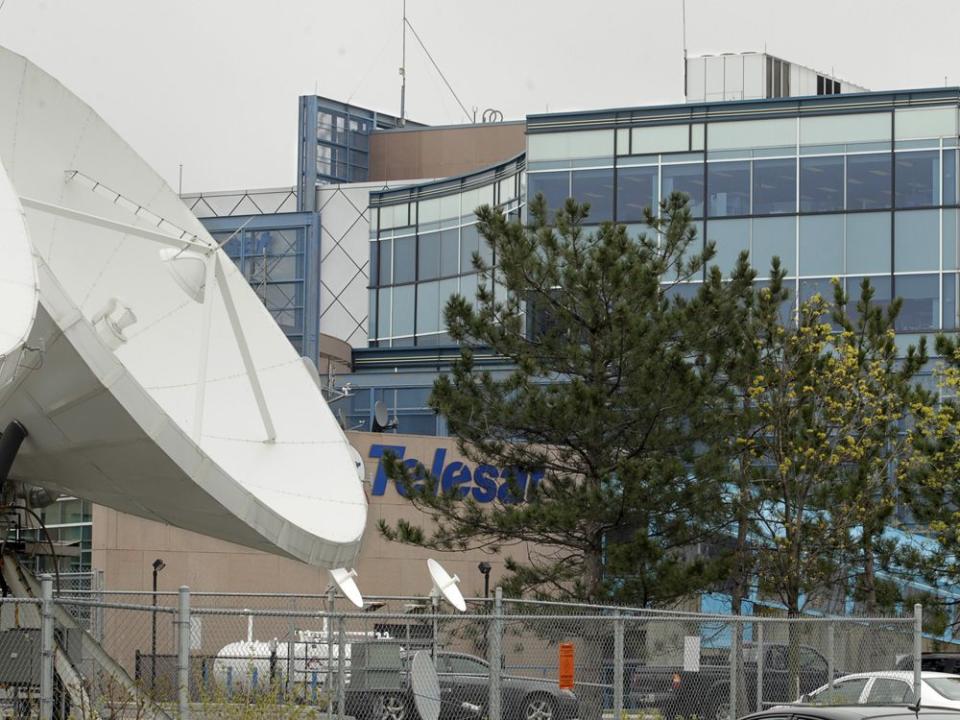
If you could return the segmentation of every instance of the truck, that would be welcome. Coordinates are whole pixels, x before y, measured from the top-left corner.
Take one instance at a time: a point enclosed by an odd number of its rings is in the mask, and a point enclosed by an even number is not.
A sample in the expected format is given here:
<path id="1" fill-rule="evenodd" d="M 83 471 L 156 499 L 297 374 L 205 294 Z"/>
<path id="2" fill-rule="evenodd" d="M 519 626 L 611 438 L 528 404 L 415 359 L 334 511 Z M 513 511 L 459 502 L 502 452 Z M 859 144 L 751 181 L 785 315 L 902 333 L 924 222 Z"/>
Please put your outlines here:
<path id="1" fill-rule="evenodd" d="M 666 720 L 673 720 L 679 716 L 685 720 L 695 716 L 701 720 L 730 720 L 730 676 L 729 651 L 724 649 L 714 654 L 703 653 L 698 670 L 686 670 L 680 666 L 654 666 L 630 659 L 625 660 L 624 703 L 628 709 L 657 709 Z M 744 680 L 742 686 L 745 696 L 738 699 L 739 714 L 765 709 L 769 706 L 798 700 L 799 695 L 815 690 L 828 682 L 828 664 L 824 657 L 813 648 L 805 645 L 799 647 L 799 694 L 789 691 L 788 645 L 782 644 L 764 644 L 762 671 L 758 679 L 758 647 L 752 643 L 743 643 Z M 758 680 L 762 681 L 762 706 L 758 708 Z"/>

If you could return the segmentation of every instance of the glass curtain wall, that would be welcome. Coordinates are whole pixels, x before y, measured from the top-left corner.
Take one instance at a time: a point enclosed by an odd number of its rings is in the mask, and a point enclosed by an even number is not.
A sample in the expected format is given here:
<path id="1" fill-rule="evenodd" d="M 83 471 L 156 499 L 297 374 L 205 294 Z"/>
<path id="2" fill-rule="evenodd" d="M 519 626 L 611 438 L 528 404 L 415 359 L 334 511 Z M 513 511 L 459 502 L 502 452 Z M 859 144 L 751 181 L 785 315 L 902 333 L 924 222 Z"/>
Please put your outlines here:
<path id="1" fill-rule="evenodd" d="M 371 224 L 370 263 L 371 270 L 369 343 L 371 347 L 437 346 L 452 344 L 444 320 L 444 309 L 450 297 L 458 294 L 475 303 L 480 279 L 472 261 L 478 253 L 489 266 L 496 261 L 488 245 L 480 236 L 476 223 L 475 209 L 483 205 L 493 205 L 513 217 L 519 217 L 523 195 L 523 162 L 512 162 L 493 169 L 436 186 L 428 185 L 415 189 L 371 195 L 375 217 Z M 494 288 L 495 295 L 503 290 Z"/>
<path id="2" fill-rule="evenodd" d="M 741 252 L 747 251 L 761 281 L 769 277 L 772 258 L 777 257 L 787 270 L 793 302 L 818 294 L 832 296 L 831 278 L 840 277 L 854 303 L 864 277 L 876 287 L 876 302 L 886 304 L 896 295 L 904 299 L 897 326 L 900 332 L 924 332 L 957 328 L 958 261 L 958 107 L 954 104 L 936 107 L 898 108 L 882 112 L 788 117 L 535 134 L 528 135 L 528 197 L 542 192 L 550 208 L 557 208 L 568 196 L 590 204 L 589 223 L 613 220 L 641 233 L 646 208 L 657 214 L 659 200 L 678 190 L 687 193 L 700 237 L 717 245 L 713 263 L 727 274 Z M 673 291 L 692 295 L 697 281 Z"/>

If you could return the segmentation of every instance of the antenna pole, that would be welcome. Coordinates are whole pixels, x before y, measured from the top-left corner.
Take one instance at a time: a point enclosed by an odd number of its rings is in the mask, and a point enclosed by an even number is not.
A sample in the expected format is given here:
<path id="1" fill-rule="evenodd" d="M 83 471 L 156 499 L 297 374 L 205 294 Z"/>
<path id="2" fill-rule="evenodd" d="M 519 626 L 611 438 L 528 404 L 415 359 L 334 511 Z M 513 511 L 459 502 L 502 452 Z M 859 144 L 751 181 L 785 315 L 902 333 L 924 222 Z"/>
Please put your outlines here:
<path id="1" fill-rule="evenodd" d="M 686 100 L 688 92 L 687 50 L 686 29 L 686 0 L 682 0 L 682 45 L 683 67 L 683 82 L 684 100 Z"/>
<path id="2" fill-rule="evenodd" d="M 402 21 L 403 25 L 402 30 L 402 60 L 400 69 L 401 81 L 400 114 L 400 126 L 405 126 L 405 97 L 406 75 L 405 70 L 406 48 L 406 31 L 407 27 L 406 12 L 406 0 L 402 0 L 402 10 L 403 16 Z"/>
<path id="3" fill-rule="evenodd" d="M 183 168 L 183 163 L 179 163 L 178 184 L 178 196 L 182 198 L 182 190 Z"/>

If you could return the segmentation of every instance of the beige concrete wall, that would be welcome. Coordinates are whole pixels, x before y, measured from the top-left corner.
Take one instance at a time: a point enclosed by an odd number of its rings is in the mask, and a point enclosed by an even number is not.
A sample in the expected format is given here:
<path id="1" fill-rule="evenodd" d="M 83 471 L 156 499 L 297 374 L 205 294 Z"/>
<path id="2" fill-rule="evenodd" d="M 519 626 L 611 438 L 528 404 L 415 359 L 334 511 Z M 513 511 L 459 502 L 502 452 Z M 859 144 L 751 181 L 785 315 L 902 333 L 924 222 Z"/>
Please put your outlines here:
<path id="1" fill-rule="evenodd" d="M 376 132 L 370 136 L 369 181 L 381 181 L 420 178 L 441 178 L 465 174 L 512 158 L 525 150 L 525 121 L 484 125 L 468 125 L 460 127 L 412 129 Z"/>
<path id="2" fill-rule="evenodd" d="M 155 558 L 162 558 L 167 566 L 160 575 L 159 588 L 171 590 L 185 584 L 197 591 L 324 593 L 328 582 L 326 571 L 198 534 L 114 511 L 100 506 L 93 506 L 93 566 L 104 571 L 107 589 L 148 590 L 152 581 L 151 565 Z M 367 595 L 425 595 L 431 585 L 425 562 L 427 557 L 434 557 L 462 578 L 461 588 L 467 596 L 480 596 L 484 585 L 476 564 L 485 559 L 492 564 L 491 588 L 503 573 L 503 556 L 491 556 L 481 552 L 438 553 L 386 541 L 376 528 L 380 518 L 394 524 L 400 518 L 424 521 L 425 517 L 413 509 L 390 482 L 383 496 L 373 496 L 368 482 L 369 517 L 357 568 L 359 587 Z M 368 481 L 373 479 L 379 461 L 369 457 L 371 444 L 406 445 L 406 458 L 419 458 L 428 468 L 438 447 L 446 450 L 446 462 L 463 461 L 452 438 L 445 438 L 352 432 L 347 435 L 366 462 Z"/>

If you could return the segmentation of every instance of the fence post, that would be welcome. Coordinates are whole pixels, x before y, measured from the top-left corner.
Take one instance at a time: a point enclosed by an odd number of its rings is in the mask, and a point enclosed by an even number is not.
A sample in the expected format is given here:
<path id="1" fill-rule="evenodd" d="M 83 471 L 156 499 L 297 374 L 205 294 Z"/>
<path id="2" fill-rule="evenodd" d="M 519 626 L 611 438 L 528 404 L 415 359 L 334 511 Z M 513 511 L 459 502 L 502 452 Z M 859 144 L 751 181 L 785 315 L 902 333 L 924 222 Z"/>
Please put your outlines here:
<path id="1" fill-rule="evenodd" d="M 501 720 L 501 678 L 503 619 L 502 588 L 498 586 L 495 590 L 493 610 L 493 615 L 489 626 L 488 651 L 488 661 L 490 670 L 489 681 L 488 714 L 488 720 Z"/>
<path id="2" fill-rule="evenodd" d="M 735 720 L 739 715 L 737 710 L 738 694 L 738 667 L 741 654 L 740 649 L 740 626 L 738 620 L 732 618 L 730 627 L 731 633 L 730 648 L 729 653 L 730 661 L 729 684 L 729 707 L 728 716 L 730 720 Z"/>
<path id="3" fill-rule="evenodd" d="M 337 670 L 337 708 L 338 720 L 344 720 L 345 708 L 345 634 L 345 621 L 343 616 L 338 617 L 338 647 Z"/>
<path id="4" fill-rule="evenodd" d="M 922 685 L 921 681 L 922 659 L 922 605 L 918 603 L 914 605 L 913 653 L 913 683 L 915 691 L 915 699 L 919 705 L 921 698 L 921 693 Z"/>
<path id="5" fill-rule="evenodd" d="M 827 665 L 828 687 L 831 691 L 834 685 L 835 667 L 835 626 L 833 622 L 828 622 L 827 629 Z"/>
<path id="6" fill-rule="evenodd" d="M 327 645 L 326 668 L 326 697 L 327 705 L 326 707 L 328 720 L 332 720 L 333 715 L 334 697 L 333 693 L 334 675 L 332 651 L 333 649 L 333 616 L 336 592 L 335 588 L 332 585 L 328 590 L 327 596 L 326 615 L 324 626 L 326 634 Z"/>
<path id="7" fill-rule="evenodd" d="M 53 599 L 53 579 L 48 573 L 41 577 L 41 666 L 40 689 L 40 720 L 51 720 L 53 712 L 54 663 L 54 632 Z"/>
<path id="8" fill-rule="evenodd" d="M 614 720 L 622 720 L 623 716 L 624 704 L 624 620 L 618 609 L 615 613 L 614 626 L 613 701 Z"/>
<path id="9" fill-rule="evenodd" d="M 178 624 L 177 685 L 177 696 L 179 720 L 189 720 L 189 663 L 191 630 L 190 611 L 190 593 L 188 585 L 179 587 Z"/>
<path id="10" fill-rule="evenodd" d="M 756 711 L 760 713 L 763 709 L 763 688 L 764 666 L 765 653 L 764 642 L 764 623 L 760 622 L 756 624 L 756 650 L 757 654 L 756 659 L 756 670 L 757 674 L 756 685 Z"/>

